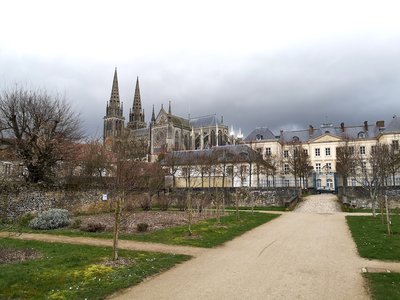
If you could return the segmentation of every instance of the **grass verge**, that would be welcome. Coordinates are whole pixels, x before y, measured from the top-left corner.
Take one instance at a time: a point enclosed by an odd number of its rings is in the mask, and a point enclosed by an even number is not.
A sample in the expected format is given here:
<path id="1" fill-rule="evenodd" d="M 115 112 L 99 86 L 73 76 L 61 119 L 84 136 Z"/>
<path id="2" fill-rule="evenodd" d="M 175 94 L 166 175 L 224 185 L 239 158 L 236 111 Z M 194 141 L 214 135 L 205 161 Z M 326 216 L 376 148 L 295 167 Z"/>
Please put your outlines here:
<path id="1" fill-rule="evenodd" d="M 372 259 L 400 261 L 400 216 L 396 215 L 391 215 L 392 225 L 392 235 L 387 235 L 386 228 L 386 224 L 382 224 L 380 214 L 376 217 L 368 216 L 346 216 L 347 222 L 351 231 L 351 233 L 356 244 L 360 256 L 365 258 Z"/>
<path id="2" fill-rule="evenodd" d="M 400 299 L 400 273 L 366 273 L 364 275 L 368 282 L 373 299 L 380 300 L 396 300 Z"/>
<path id="3" fill-rule="evenodd" d="M 119 250 L 120 256 L 130 259 L 132 263 L 126 266 L 116 267 L 107 266 L 103 264 L 111 255 L 111 248 L 30 241 L 7 239 L 0 239 L 0 248 L 29 248 L 39 252 L 40 258 L 12 264 L 0 264 L 0 299 L 102 299 L 118 290 L 138 283 L 147 277 L 167 269 L 190 258 L 189 256 L 146 252 Z"/>
<path id="4" fill-rule="evenodd" d="M 192 225 L 192 236 L 188 236 L 188 226 L 184 225 L 158 230 L 153 232 L 137 234 L 121 234 L 120 239 L 141 241 L 146 242 L 152 242 L 176 245 L 184 245 L 209 248 L 219 245 L 236 237 L 246 232 L 279 216 L 265 213 L 259 213 L 241 212 L 239 221 L 236 220 L 236 215 L 232 214 L 222 217 L 219 225 L 214 218 L 203 220 Z M 77 230 L 67 229 L 61 229 L 44 231 L 34 230 L 25 227 L 22 232 L 37 233 L 56 234 L 61 235 L 81 237 L 91 237 L 104 238 L 108 239 L 112 238 L 112 233 L 108 232 L 98 232 L 94 233 Z"/>

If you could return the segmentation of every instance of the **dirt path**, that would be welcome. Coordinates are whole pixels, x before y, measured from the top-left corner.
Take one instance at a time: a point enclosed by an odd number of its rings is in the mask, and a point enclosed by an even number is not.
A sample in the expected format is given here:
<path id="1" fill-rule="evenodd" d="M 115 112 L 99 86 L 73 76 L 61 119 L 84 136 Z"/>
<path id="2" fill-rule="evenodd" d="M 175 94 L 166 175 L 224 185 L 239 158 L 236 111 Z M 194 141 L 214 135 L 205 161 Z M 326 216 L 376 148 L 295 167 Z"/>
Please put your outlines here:
<path id="1" fill-rule="evenodd" d="M 0 237 L 5 237 L 9 236 L 18 239 L 33 240 L 49 242 L 68 243 L 73 244 L 81 244 L 97 246 L 103 246 L 112 247 L 112 240 L 106 239 L 93 238 L 81 237 L 70 237 L 58 235 L 44 234 L 34 234 L 24 233 L 20 235 L 16 236 L 15 234 L 6 232 L 0 232 Z M 187 246 L 177 246 L 153 243 L 139 242 L 135 241 L 119 240 L 119 248 L 121 249 L 134 250 L 149 251 L 167 253 L 183 254 L 190 255 L 195 257 L 208 250 L 206 249 Z"/>
<path id="2" fill-rule="evenodd" d="M 299 212 L 288 213 L 243 235 L 221 247 L 206 252 L 194 259 L 176 267 L 137 286 L 131 288 L 116 296 L 117 299 L 369 299 L 360 270 L 365 266 L 365 262 L 358 257 L 354 243 L 347 228 L 343 214 L 328 210 L 325 206 L 335 208 L 332 198 L 324 196 L 312 197 L 303 203 Z M 320 212 L 313 201 L 322 201 L 322 208 Z"/>

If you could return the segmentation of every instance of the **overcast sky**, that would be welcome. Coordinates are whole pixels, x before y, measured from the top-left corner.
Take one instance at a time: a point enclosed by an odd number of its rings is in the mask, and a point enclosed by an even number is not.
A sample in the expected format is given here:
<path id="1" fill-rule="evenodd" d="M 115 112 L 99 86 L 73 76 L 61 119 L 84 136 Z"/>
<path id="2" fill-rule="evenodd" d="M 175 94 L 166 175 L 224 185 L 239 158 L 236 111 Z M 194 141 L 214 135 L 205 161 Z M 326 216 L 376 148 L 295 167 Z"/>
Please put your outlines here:
<path id="1" fill-rule="evenodd" d="M 114 67 L 118 68 L 120 94 L 126 119 L 132 103 L 136 76 L 139 76 L 142 101 L 149 122 L 153 103 L 157 111 L 171 99 L 173 113 L 182 116 L 223 115 L 225 123 L 242 129 L 246 135 L 255 127 L 266 126 L 278 134 L 280 129 L 307 128 L 310 123 L 317 127 L 323 122 L 342 123 L 355 126 L 366 120 L 373 124 L 378 120 L 390 121 L 394 114 L 400 114 L 400 1 L 321 1 L 231 1 L 150 1 L 22 1 L 14 0 L 1 2 L 0 35 L 0 90 L 15 83 L 36 87 L 43 87 L 54 93 L 62 93 L 81 114 L 87 134 L 101 136 L 106 103 L 110 97 Z"/>

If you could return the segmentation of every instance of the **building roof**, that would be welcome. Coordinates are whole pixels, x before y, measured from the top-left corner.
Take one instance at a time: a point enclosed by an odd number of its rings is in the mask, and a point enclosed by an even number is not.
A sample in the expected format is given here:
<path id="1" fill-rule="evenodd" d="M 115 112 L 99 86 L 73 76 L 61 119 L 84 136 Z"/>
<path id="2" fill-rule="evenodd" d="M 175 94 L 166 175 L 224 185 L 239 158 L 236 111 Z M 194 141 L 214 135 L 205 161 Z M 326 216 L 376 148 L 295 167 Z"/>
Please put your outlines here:
<path id="1" fill-rule="evenodd" d="M 248 141 L 263 140 L 267 140 L 276 139 L 275 135 L 273 134 L 271 130 L 270 130 L 266 127 L 259 127 L 255 129 L 243 140 Z"/>
<path id="2" fill-rule="evenodd" d="M 204 116 L 190 119 L 190 125 L 194 128 L 206 127 L 215 126 L 223 126 L 223 125 L 220 120 L 215 116 L 217 115 L 207 115 L 209 116 Z"/>
<path id="3" fill-rule="evenodd" d="M 212 159 L 216 158 L 219 163 L 225 162 L 228 163 L 235 163 L 255 161 L 261 157 L 259 153 L 249 147 L 249 146 L 242 144 L 238 145 L 228 145 L 224 146 L 214 147 L 210 149 L 197 150 L 183 151 L 174 151 L 170 153 L 166 154 L 165 158 L 160 162 L 164 165 L 172 164 L 171 163 L 172 160 L 175 165 L 183 165 L 210 164 Z"/>
<path id="4" fill-rule="evenodd" d="M 400 133 L 400 117 L 398 117 L 395 115 L 390 122 L 386 128 L 384 132 L 385 133 Z"/>

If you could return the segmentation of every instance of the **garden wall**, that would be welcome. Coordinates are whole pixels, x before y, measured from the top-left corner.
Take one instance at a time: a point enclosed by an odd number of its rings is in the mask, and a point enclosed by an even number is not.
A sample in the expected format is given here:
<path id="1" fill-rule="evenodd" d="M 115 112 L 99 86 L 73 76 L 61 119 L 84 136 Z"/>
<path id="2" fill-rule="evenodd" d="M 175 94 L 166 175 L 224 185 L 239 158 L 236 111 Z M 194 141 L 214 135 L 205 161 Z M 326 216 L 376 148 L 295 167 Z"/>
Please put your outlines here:
<path id="1" fill-rule="evenodd" d="M 26 213 L 35 213 L 44 211 L 50 208 L 63 208 L 67 209 L 73 213 L 92 213 L 108 211 L 112 210 L 114 196 L 109 194 L 106 201 L 102 200 L 105 190 L 99 189 L 74 190 L 52 189 L 41 189 L 31 188 L 1 195 L 0 212 L 0 218 L 10 219 L 14 219 Z M 294 189 L 280 188 L 259 189 L 255 188 L 249 189 L 230 188 L 220 189 L 196 188 L 191 191 L 192 204 L 193 208 L 199 208 L 217 205 L 217 196 L 221 206 L 223 198 L 226 206 L 235 206 L 236 196 L 239 201 L 239 206 L 249 206 L 253 204 L 256 206 L 284 206 L 284 202 L 291 198 L 294 192 Z M 149 209 L 153 206 L 157 206 L 163 209 L 167 209 L 172 206 L 177 207 L 183 210 L 187 205 L 187 193 L 186 189 L 174 189 L 170 191 L 163 190 L 150 192 L 146 191 L 137 191 L 126 194 L 127 201 L 126 203 L 127 209 L 132 209 L 138 207 L 145 209 Z"/>

